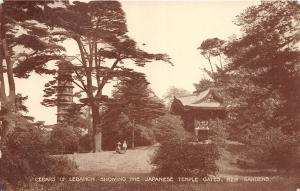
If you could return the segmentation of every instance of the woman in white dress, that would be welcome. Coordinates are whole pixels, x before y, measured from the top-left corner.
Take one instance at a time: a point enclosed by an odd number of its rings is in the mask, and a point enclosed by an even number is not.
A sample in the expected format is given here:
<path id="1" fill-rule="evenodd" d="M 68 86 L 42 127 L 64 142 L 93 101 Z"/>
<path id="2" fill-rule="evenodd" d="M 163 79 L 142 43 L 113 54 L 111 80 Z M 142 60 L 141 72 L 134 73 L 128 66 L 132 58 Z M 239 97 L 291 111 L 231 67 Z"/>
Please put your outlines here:
<path id="1" fill-rule="evenodd" d="M 125 152 L 126 152 L 127 148 L 127 143 L 125 139 L 122 146 Z"/>

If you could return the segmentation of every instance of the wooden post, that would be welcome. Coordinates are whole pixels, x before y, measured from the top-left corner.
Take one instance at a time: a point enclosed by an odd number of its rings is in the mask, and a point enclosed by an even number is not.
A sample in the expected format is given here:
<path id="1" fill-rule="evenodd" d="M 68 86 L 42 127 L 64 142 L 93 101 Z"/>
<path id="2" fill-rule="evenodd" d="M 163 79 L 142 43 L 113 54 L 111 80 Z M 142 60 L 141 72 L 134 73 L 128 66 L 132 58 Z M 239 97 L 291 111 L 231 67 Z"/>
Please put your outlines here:
<path id="1" fill-rule="evenodd" d="M 135 121 L 133 118 L 132 125 L 132 149 L 134 149 L 135 145 L 134 143 L 135 139 L 135 131 L 134 133 L 135 129 Z"/>

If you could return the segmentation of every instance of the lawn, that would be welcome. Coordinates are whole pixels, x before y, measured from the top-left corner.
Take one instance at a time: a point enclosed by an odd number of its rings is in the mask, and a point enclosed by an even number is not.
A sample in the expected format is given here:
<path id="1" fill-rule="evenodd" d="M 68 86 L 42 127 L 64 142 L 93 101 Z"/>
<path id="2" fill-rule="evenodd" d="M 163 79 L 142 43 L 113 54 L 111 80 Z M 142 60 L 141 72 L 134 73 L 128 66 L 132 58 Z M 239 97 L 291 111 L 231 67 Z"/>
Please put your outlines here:
<path id="1" fill-rule="evenodd" d="M 94 153 L 85 153 L 79 154 L 67 155 L 70 159 L 74 160 L 79 167 L 78 172 L 80 175 L 85 174 L 83 175 L 101 176 L 105 174 L 111 175 L 128 174 L 149 174 L 153 168 L 150 164 L 151 157 L 154 153 L 157 146 L 151 146 L 149 147 L 140 147 L 133 150 L 129 150 L 124 154 L 119 154 L 114 151 L 109 151 Z"/>
<path id="2" fill-rule="evenodd" d="M 97 153 L 90 153 L 66 155 L 77 163 L 79 167 L 75 177 L 79 178 L 86 177 L 93 177 L 93 181 L 74 181 L 75 178 L 68 178 L 63 182 L 58 180 L 54 182 L 45 182 L 41 183 L 33 182 L 30 187 L 21 191 L 34 191 L 39 190 L 60 191 L 75 191 L 80 190 L 90 191 L 94 190 L 107 191 L 162 191 L 168 190 L 173 191 L 260 191 L 296 191 L 296 187 L 300 187 L 300 178 L 295 177 L 279 176 L 273 173 L 266 174 L 265 172 L 257 169 L 242 169 L 232 164 L 233 157 L 227 152 L 222 153 L 222 157 L 218 162 L 220 169 L 218 176 L 221 181 L 204 181 L 200 178 L 198 182 L 146 182 L 145 179 L 151 176 L 151 171 L 154 167 L 150 165 L 150 160 L 158 146 L 153 146 L 149 147 L 141 147 L 133 150 L 129 150 L 124 154 L 117 154 L 113 151 L 108 151 Z M 129 179 L 131 177 L 139 177 L 141 181 L 133 181 Z M 231 182 L 232 179 L 236 181 Z"/>
<path id="3" fill-rule="evenodd" d="M 116 182 L 112 183 L 95 181 L 96 182 L 85 182 L 75 183 L 71 182 L 51 184 L 36 184 L 32 185 L 31 189 L 25 189 L 21 191 L 34 191 L 38 190 L 59 191 L 97 191 L 149 191 L 164 191 L 168 190 L 173 191 L 296 191 L 297 186 L 300 187 L 300 179 L 292 178 L 276 178 L 270 182 L 248 182 L 226 183 L 163 183 L 127 182 Z"/>

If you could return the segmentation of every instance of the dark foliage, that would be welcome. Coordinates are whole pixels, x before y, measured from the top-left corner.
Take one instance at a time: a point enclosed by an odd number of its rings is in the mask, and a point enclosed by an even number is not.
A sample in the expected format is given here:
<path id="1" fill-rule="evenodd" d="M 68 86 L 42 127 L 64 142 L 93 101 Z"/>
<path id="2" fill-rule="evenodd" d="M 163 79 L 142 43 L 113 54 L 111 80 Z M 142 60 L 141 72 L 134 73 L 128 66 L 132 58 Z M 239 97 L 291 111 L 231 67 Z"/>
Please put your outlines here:
<path id="1" fill-rule="evenodd" d="M 37 176 L 65 175 L 70 175 L 76 167 L 74 163 L 66 159 L 58 157 L 52 157 L 48 155 L 47 149 L 47 145 L 44 141 L 41 130 L 35 127 L 26 128 L 26 129 L 16 127 L 13 133 L 8 136 L 7 141 L 5 145 L 2 149 L 3 156 L 0 160 L 0 178 L 8 182 L 13 185 L 19 185 L 28 182 L 32 177 Z"/>
<path id="2" fill-rule="evenodd" d="M 87 135 L 80 136 L 79 141 L 79 143 L 78 152 L 83 153 L 90 152 L 92 149 L 92 137 L 90 135 L 86 134 Z"/>
<path id="3" fill-rule="evenodd" d="M 129 119 L 127 115 L 121 112 L 120 113 L 115 110 L 113 111 L 108 109 L 107 113 L 104 114 L 103 119 L 103 126 L 102 124 L 103 132 L 103 149 L 106 150 L 114 150 L 117 142 L 123 142 L 125 139 L 130 146 L 132 142 L 132 127 Z M 135 130 L 135 146 L 147 146 L 152 144 L 155 140 L 155 136 L 151 125 L 151 127 L 147 126 L 147 127 L 140 125 L 136 125 Z"/>
<path id="4" fill-rule="evenodd" d="M 129 141 L 128 140 L 130 136 L 130 128 L 131 128 L 129 119 L 128 118 L 124 113 L 119 112 L 115 110 L 114 111 L 109 109 L 104 115 L 102 120 L 103 124 L 102 126 L 103 132 L 103 149 L 108 150 L 114 150 L 116 146 L 116 143 L 121 142 L 125 140 Z"/>
<path id="5" fill-rule="evenodd" d="M 79 129 L 74 127 L 61 125 L 57 125 L 59 126 L 54 127 L 51 133 L 49 141 L 49 150 L 54 154 L 60 154 L 73 153 L 78 151 L 79 143 L 80 133 Z"/>
<path id="6" fill-rule="evenodd" d="M 218 168 L 215 161 L 219 158 L 219 154 L 217 149 L 214 144 L 200 144 L 192 143 L 186 140 L 174 139 L 170 139 L 170 140 L 163 142 L 158 150 L 155 155 L 151 162 L 156 166 L 154 173 L 159 176 L 173 176 L 171 177 L 190 176 L 205 177 L 209 175 L 214 175 L 218 172 Z"/>
<path id="7" fill-rule="evenodd" d="M 47 5 L 44 10 L 48 20 L 45 24 L 51 28 L 58 29 L 51 32 L 50 36 L 55 43 L 68 39 L 73 39 L 81 55 L 66 55 L 60 59 L 69 62 L 71 66 L 68 68 L 72 75 L 71 79 L 74 85 L 80 88 L 82 93 L 87 95 L 82 99 L 83 103 L 91 108 L 92 124 L 92 129 L 91 133 L 93 138 L 97 134 L 101 136 L 99 109 L 100 105 L 104 103 L 102 92 L 107 83 L 113 79 L 120 77 L 128 76 L 131 70 L 125 66 L 125 60 L 131 60 L 137 66 L 143 66 L 147 63 L 158 60 L 170 63 L 170 58 L 164 54 L 154 54 L 143 51 L 138 47 L 136 42 L 127 35 L 127 30 L 125 14 L 119 1 L 98 1 L 82 2 L 76 1 L 63 7 L 59 7 L 51 9 Z M 58 100 L 55 96 L 57 85 L 48 83 L 46 88 L 44 104 L 48 106 L 55 106 Z M 35 70 L 38 66 L 34 68 L 30 67 L 28 69 L 27 64 L 22 68 L 28 75 L 29 71 Z M 93 151 L 96 151 L 96 143 L 93 139 Z M 97 147 L 101 147 L 99 143 Z M 98 151 L 102 148 L 97 148 Z"/>
<path id="8" fill-rule="evenodd" d="M 144 74 L 136 72 L 131 72 L 130 77 L 121 78 L 121 82 L 117 85 L 115 90 L 113 93 L 114 102 L 111 105 L 111 111 L 119 113 L 123 112 L 127 116 L 130 123 L 131 129 L 131 134 L 130 136 L 132 140 L 131 144 L 134 149 L 135 137 L 135 133 L 136 125 L 144 126 L 147 127 L 151 122 L 151 121 L 160 116 L 164 115 L 165 111 L 162 103 L 158 98 L 151 90 L 149 86 L 149 83 L 146 78 Z"/>
<path id="9" fill-rule="evenodd" d="M 179 101 L 181 100 L 179 100 L 174 97 L 173 101 L 171 105 L 170 110 L 172 113 L 172 114 L 177 115 L 183 115 L 184 111 L 184 109 L 183 104 Z"/>
<path id="10" fill-rule="evenodd" d="M 152 91 L 149 86 L 150 83 L 147 80 L 144 74 L 136 72 L 132 72 L 129 77 L 122 78 L 120 83 L 116 87 L 115 91 L 113 92 L 113 96 L 116 100 L 118 109 L 123 112 L 128 116 L 130 121 L 134 120 L 136 124 L 144 124 L 157 117 L 164 114 L 164 106 L 158 98 Z"/>
<path id="11" fill-rule="evenodd" d="M 298 170 L 300 165 L 299 154 L 299 138 L 300 134 L 296 133 L 292 135 L 288 135 L 284 133 L 281 129 L 277 128 L 264 129 L 262 128 L 258 128 L 249 132 L 248 140 L 249 144 L 245 146 L 247 150 L 243 152 L 240 158 L 246 165 L 254 167 L 262 167 L 274 168 L 281 172 L 284 171 L 286 172 Z"/>
<path id="12" fill-rule="evenodd" d="M 242 34 L 240 38 L 233 38 L 227 41 L 222 49 L 219 49 L 226 58 L 227 63 L 222 70 L 215 72 L 210 76 L 212 81 L 203 80 L 195 86 L 198 90 L 207 85 L 218 88 L 223 91 L 227 108 L 227 125 L 230 139 L 237 141 L 243 142 L 248 148 L 243 157 L 253 160 L 256 166 L 266 165 L 273 168 L 289 170 L 294 166 L 298 166 L 298 154 L 299 142 L 295 141 L 295 136 L 299 131 L 299 103 L 300 95 L 299 82 L 300 78 L 299 67 L 299 31 L 300 7 L 296 1 L 263 1 L 259 5 L 251 6 L 237 16 L 235 22 L 241 29 Z"/>
<path id="13" fill-rule="evenodd" d="M 154 144 L 156 140 L 155 137 L 155 133 L 154 135 L 153 129 L 149 128 L 149 126 L 147 126 L 137 125 L 135 131 L 135 145 L 138 146 L 148 146 Z M 132 139 L 129 139 L 129 142 L 132 142 Z"/>
<path id="14" fill-rule="evenodd" d="M 194 93 L 199 93 L 206 90 L 210 88 L 213 88 L 215 85 L 216 84 L 212 81 L 207 79 L 203 79 L 201 80 L 200 80 L 198 84 L 194 84 L 196 91 L 195 89 Z"/>
<path id="15" fill-rule="evenodd" d="M 151 125 L 151 129 L 152 129 L 155 136 L 155 140 L 160 143 L 164 141 L 165 140 L 172 138 L 181 139 L 187 138 L 191 135 L 184 129 L 183 125 L 184 125 L 182 120 L 180 116 L 173 115 L 169 113 L 167 113 L 164 115 L 159 117 L 152 121 Z"/>

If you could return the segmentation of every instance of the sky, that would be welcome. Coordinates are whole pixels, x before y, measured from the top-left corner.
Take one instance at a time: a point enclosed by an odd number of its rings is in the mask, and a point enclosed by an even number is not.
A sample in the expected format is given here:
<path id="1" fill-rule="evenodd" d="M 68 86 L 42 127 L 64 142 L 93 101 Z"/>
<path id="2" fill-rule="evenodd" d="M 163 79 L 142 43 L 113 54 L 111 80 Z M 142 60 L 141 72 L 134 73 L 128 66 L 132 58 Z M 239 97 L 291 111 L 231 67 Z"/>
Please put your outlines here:
<path id="1" fill-rule="evenodd" d="M 249 6 L 257 4 L 257 1 L 122 1 L 122 6 L 127 18 L 128 35 L 138 42 L 141 48 L 152 53 L 165 53 L 169 55 L 174 66 L 167 63 L 159 62 L 154 62 L 150 63 L 143 68 L 136 68 L 136 70 L 145 73 L 152 89 L 158 97 L 162 97 L 166 93 L 168 88 L 173 86 L 193 92 L 194 88 L 193 84 L 199 82 L 205 75 L 202 70 L 204 67 L 208 68 L 208 63 L 201 55 L 197 49 L 204 39 L 217 37 L 225 40 L 234 34 L 239 34 L 239 27 L 233 24 L 236 16 Z M 43 107 L 40 103 L 42 100 L 44 85 L 50 78 L 33 74 L 29 79 L 16 79 L 17 92 L 29 97 L 25 104 L 29 109 L 28 115 L 34 116 L 36 121 L 44 121 L 48 124 L 56 124 L 56 108 Z M 74 44 L 69 43 L 67 49 L 69 53 L 77 53 Z M 103 92 L 109 94 L 110 88 Z"/>

